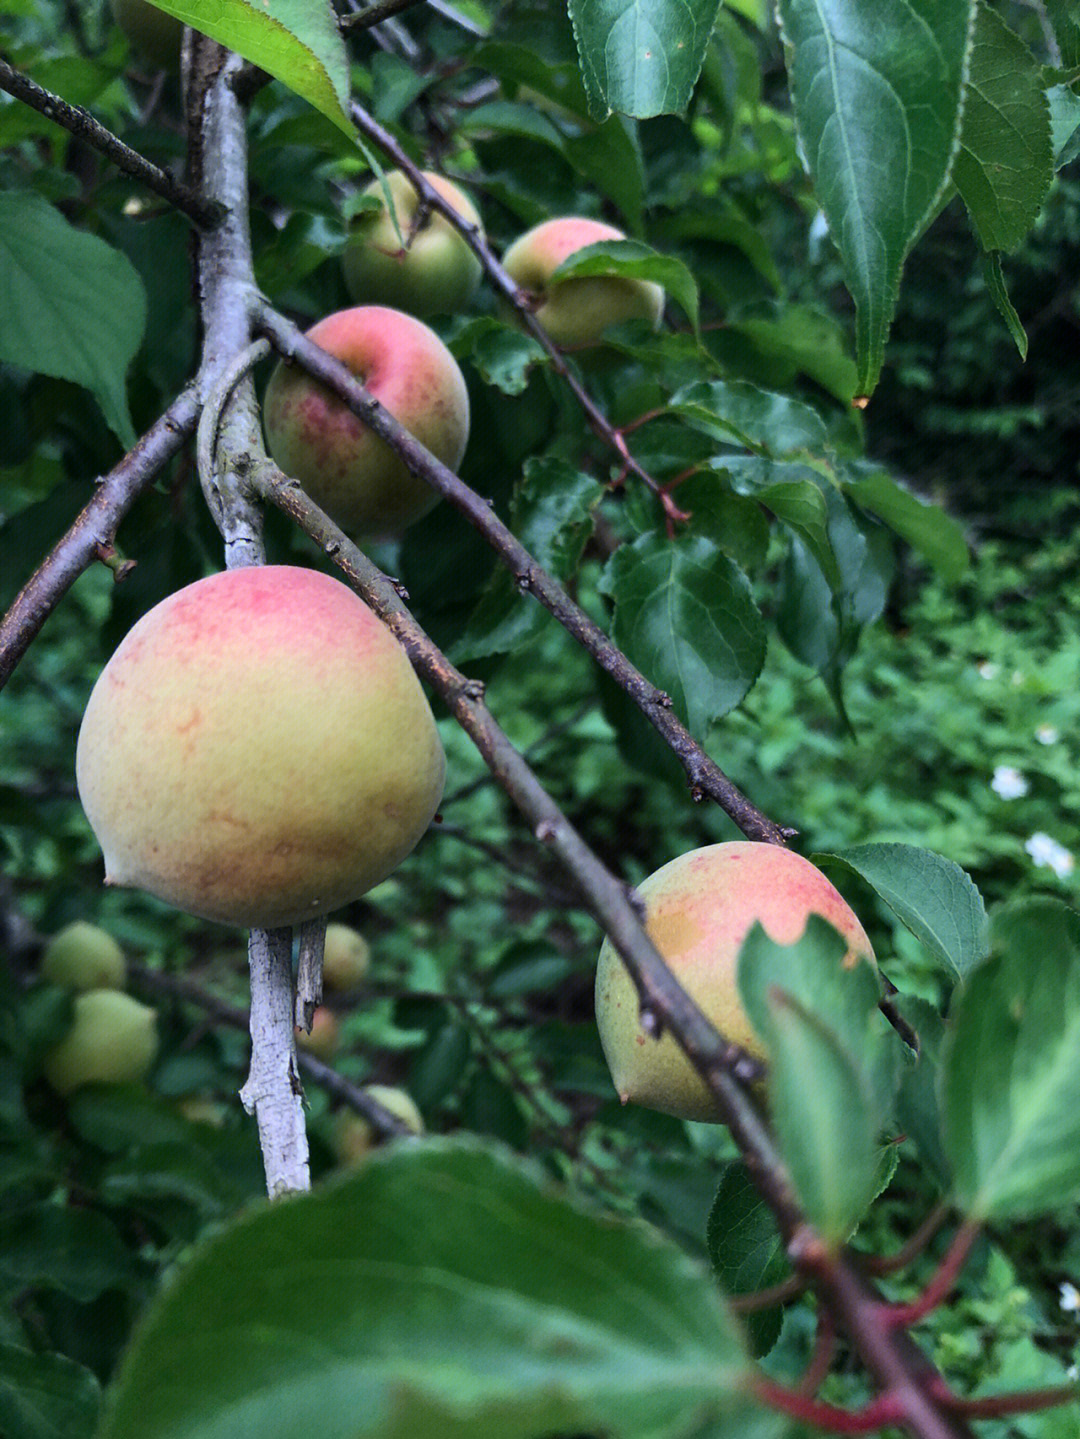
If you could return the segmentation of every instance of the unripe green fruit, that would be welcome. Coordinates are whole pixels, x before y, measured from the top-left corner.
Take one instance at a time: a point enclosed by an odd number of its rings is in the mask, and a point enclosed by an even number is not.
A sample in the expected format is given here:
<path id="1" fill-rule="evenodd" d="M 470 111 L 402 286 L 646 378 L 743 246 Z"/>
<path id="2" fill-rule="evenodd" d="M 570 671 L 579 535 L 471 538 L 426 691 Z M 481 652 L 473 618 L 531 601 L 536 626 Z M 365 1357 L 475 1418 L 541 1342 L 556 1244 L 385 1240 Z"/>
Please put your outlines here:
<path id="1" fill-rule="evenodd" d="M 874 963 L 872 947 L 856 916 L 829 880 L 809 860 L 775 845 L 739 841 L 704 847 L 680 856 L 653 873 L 637 889 L 646 909 L 645 929 L 678 981 L 722 1035 L 761 1060 L 769 1057 L 742 1006 L 736 981 L 740 947 L 756 921 L 777 944 L 792 944 L 802 936 L 809 914 L 821 915 L 849 942 L 843 964 L 850 966 L 862 958 Z M 596 983 L 596 1016 L 603 1049 L 619 1098 L 686 1119 L 719 1121 L 715 1101 L 672 1035 L 665 1033 L 658 1040 L 647 1035 L 640 1023 L 637 991 L 615 947 L 606 939 L 600 953 Z"/>
<path id="2" fill-rule="evenodd" d="M 326 926 L 323 964 L 323 985 L 330 990 L 350 990 L 360 984 L 367 974 L 370 966 L 370 951 L 367 942 L 355 929 L 343 924 L 332 923 Z"/>
<path id="3" fill-rule="evenodd" d="M 298 1026 L 295 1029 L 295 1043 L 298 1048 L 328 1063 L 337 1052 L 340 1042 L 340 1026 L 336 1015 L 329 1009 L 323 1006 L 318 1006 L 312 1015 L 311 1030 L 307 1031 Z"/>
<path id="4" fill-rule="evenodd" d="M 573 278 L 550 282 L 554 270 L 578 251 L 593 244 L 627 238 L 621 231 L 605 223 L 582 217 L 564 217 L 546 221 L 520 236 L 506 251 L 502 265 L 520 287 L 536 297 L 535 316 L 556 344 L 569 349 L 598 345 L 607 327 L 636 319 L 646 320 L 655 328 L 659 323 L 664 304 L 664 290 L 654 282 L 611 275 Z"/>
<path id="5" fill-rule="evenodd" d="M 124 989 L 127 977 L 125 957 L 115 939 L 100 927 L 84 921 L 75 921 L 58 932 L 47 945 L 41 963 L 41 975 L 47 982 L 78 991 L 97 989 Z"/>
<path id="6" fill-rule="evenodd" d="M 314 501 L 347 532 L 374 537 L 394 536 L 430 511 L 440 498 L 437 491 L 410 471 L 393 449 L 363 424 L 346 406 L 297 366 L 280 363 L 272 374 L 265 393 L 264 422 L 268 448 L 278 467 L 300 483 Z M 452 470 L 457 468 L 468 442 L 470 418 L 468 394 L 461 370 L 440 337 L 415 317 L 381 306 L 362 306 L 329 315 L 310 329 L 306 336 L 340 360 L 405 429 Z"/>
<path id="7" fill-rule="evenodd" d="M 57 1092 L 66 1095 L 90 1082 L 137 1082 L 144 1078 L 157 1057 L 158 1041 L 155 1023 L 156 1011 L 117 990 L 91 990 L 75 998 L 74 1024 L 68 1034 L 46 1057 L 43 1068 L 48 1081 Z"/>
<path id="8" fill-rule="evenodd" d="M 343 584 L 321 573 L 292 566 L 262 566 L 219 573 L 176 592 L 141 618 L 111 658 L 93 689 L 80 730 L 76 766 L 79 795 L 106 858 L 106 883 L 138 887 L 196 916 L 249 928 L 294 925 L 350 902 L 387 877 L 413 849 L 430 823 L 442 794 L 445 759 L 433 716 L 402 646 L 367 606 Z"/>
<path id="9" fill-rule="evenodd" d="M 418 206 L 418 196 L 407 176 L 396 169 L 385 176 L 398 226 L 408 248 L 403 249 L 386 206 L 382 184 L 376 178 L 361 194 L 379 199 L 382 209 L 357 214 L 342 259 L 346 287 L 356 303 L 392 306 L 417 316 L 458 313 L 467 308 L 479 283 L 482 266 L 462 236 L 439 212 L 430 212 L 423 226 L 409 237 Z M 424 178 L 462 217 L 483 231 L 478 212 L 461 188 L 437 174 L 424 171 Z"/>
<path id="10" fill-rule="evenodd" d="M 183 26 L 180 21 L 143 0 L 109 0 L 114 19 L 127 38 L 133 51 L 146 60 L 160 67 L 174 70 L 178 69 Z"/>
<path id="11" fill-rule="evenodd" d="M 363 1116 L 351 1110 L 343 1110 L 336 1116 L 331 1137 L 332 1147 L 340 1163 L 345 1164 L 356 1162 L 379 1142 L 380 1134 Z M 375 1084 L 364 1086 L 364 1092 L 402 1122 L 416 1135 L 424 1133 L 423 1118 L 415 1102 L 408 1093 L 400 1088 Z"/>

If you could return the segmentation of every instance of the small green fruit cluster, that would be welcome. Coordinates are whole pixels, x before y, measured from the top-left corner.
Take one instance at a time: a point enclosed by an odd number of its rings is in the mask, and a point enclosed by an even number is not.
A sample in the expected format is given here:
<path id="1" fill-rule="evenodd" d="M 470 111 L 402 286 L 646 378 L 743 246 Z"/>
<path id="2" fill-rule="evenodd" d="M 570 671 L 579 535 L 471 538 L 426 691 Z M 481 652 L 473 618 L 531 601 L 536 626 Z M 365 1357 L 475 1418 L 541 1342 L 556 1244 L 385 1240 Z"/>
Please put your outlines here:
<path id="1" fill-rule="evenodd" d="M 66 1036 L 46 1055 L 43 1066 L 46 1078 L 58 1093 L 66 1095 L 92 1082 L 138 1082 L 145 1078 L 157 1055 L 156 1011 L 123 992 L 127 977 L 125 955 L 111 935 L 97 926 L 79 920 L 58 932 L 47 945 L 41 963 L 41 976 L 47 981 L 75 992 L 73 1023 Z"/>

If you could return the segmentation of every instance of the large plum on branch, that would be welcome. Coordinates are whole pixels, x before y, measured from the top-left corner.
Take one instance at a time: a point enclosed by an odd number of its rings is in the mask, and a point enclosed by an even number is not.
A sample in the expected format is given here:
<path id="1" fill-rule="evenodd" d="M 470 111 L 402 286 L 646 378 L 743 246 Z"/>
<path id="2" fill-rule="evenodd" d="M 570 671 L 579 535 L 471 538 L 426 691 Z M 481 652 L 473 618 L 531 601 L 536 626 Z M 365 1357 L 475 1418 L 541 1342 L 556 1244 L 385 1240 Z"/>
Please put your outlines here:
<path id="1" fill-rule="evenodd" d="M 265 396 L 264 417 L 268 449 L 281 469 L 296 480 L 328 515 L 350 533 L 379 537 L 394 535 L 427 513 L 438 502 L 438 492 L 408 469 L 402 459 L 339 400 L 297 366 L 280 363 L 272 374 Z M 306 336 L 343 362 L 400 424 L 446 465 L 455 470 L 465 452 L 469 432 L 469 400 L 463 375 L 449 350 L 431 329 L 413 317 L 382 306 L 360 306 L 331 314 L 311 328 Z"/>
<path id="2" fill-rule="evenodd" d="M 106 858 L 106 883 L 138 887 L 196 916 L 246 927 L 288 926 L 338 908 L 386 878 L 413 849 L 434 815 L 444 787 L 444 755 L 431 711 L 401 645 L 367 606 L 337 579 L 299 567 L 271 566 L 219 573 L 190 585 L 159 604 L 136 624 L 110 659 L 93 689 L 80 730 L 76 766 L 79 795 Z"/>
<path id="3" fill-rule="evenodd" d="M 681 855 L 650 875 L 637 889 L 646 907 L 646 930 L 681 985 L 722 1035 L 759 1059 L 767 1059 L 765 1047 L 751 1025 L 738 993 L 737 966 L 741 945 L 756 922 L 777 944 L 792 944 L 802 936 L 811 913 L 822 916 L 849 942 L 844 964 L 873 958 L 872 947 L 858 919 L 831 882 L 809 860 L 775 845 L 737 841 L 708 846 Z M 685 1119 L 717 1121 L 716 1102 L 674 1038 L 664 1033 L 657 1041 L 640 1025 L 638 993 L 614 946 L 606 939 L 600 953 L 596 982 L 596 1014 L 603 1050 L 619 1097 Z"/>

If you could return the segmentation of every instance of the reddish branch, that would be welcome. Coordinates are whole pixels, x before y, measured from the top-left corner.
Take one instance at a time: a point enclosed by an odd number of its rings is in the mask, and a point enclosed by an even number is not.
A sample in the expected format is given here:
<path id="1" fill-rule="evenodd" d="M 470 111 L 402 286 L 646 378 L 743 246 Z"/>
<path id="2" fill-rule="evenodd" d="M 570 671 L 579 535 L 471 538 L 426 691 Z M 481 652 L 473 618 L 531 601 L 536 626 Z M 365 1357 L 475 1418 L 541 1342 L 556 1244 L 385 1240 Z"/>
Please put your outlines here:
<path id="1" fill-rule="evenodd" d="M 72 105 L 38 85 L 0 57 L 0 90 L 6 91 L 63 128 L 101 154 L 126 174 L 168 202 L 200 228 L 213 228 L 224 216 L 223 208 L 182 183 L 124 143 L 83 108 Z"/>
<path id="2" fill-rule="evenodd" d="M 118 524 L 136 499 L 175 454 L 195 428 L 201 403 L 195 386 L 184 390 L 126 456 L 106 475 L 80 514 L 23 586 L 0 623 L 0 685 L 1 689 L 57 604 L 79 576 L 98 560 L 108 561 L 115 554 L 114 545 Z"/>
<path id="3" fill-rule="evenodd" d="M 267 305 L 262 308 L 258 325 L 284 357 L 297 362 L 343 401 L 354 414 L 395 449 L 412 472 L 420 476 L 454 504 L 483 535 L 515 577 L 519 587 L 533 595 L 631 697 L 679 758 L 696 798 L 708 793 L 750 839 L 782 845 L 791 834 L 752 804 L 705 753 L 673 713 L 670 698 L 654 686 L 626 658 L 601 629 L 537 563 L 487 503 L 446 466 L 437 460 L 372 396 L 343 363 L 306 338 L 296 326 Z"/>
<path id="4" fill-rule="evenodd" d="M 622 434 L 608 419 L 574 375 L 565 358 L 534 314 L 530 297 L 516 283 L 496 257 L 480 227 L 467 220 L 425 178 L 422 172 L 392 135 L 355 101 L 350 110 L 351 117 L 361 133 L 383 151 L 410 180 L 424 206 L 441 214 L 460 232 L 477 257 L 491 285 L 515 310 L 524 329 L 539 343 L 583 410 L 593 431 L 619 455 L 621 475 L 632 474 L 649 488 L 659 499 L 669 522 L 683 522 L 689 517 L 676 506 L 668 493 L 630 454 Z"/>

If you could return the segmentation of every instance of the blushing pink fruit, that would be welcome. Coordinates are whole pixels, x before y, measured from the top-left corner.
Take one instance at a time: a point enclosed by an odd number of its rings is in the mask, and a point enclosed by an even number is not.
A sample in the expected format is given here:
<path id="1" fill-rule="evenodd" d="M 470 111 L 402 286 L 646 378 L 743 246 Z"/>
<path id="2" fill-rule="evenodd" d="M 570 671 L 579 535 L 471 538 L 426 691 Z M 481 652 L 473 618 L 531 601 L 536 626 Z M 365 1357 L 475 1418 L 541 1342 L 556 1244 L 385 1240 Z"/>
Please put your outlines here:
<path id="1" fill-rule="evenodd" d="M 809 914 L 822 915 L 849 943 L 843 963 L 850 966 L 862 958 L 874 963 L 872 947 L 858 919 L 834 886 L 814 865 L 795 853 L 773 845 L 738 841 L 703 847 L 678 857 L 651 874 L 637 889 L 646 907 L 646 931 L 682 986 L 723 1036 L 762 1060 L 768 1055 L 743 1008 L 737 986 L 737 962 L 742 943 L 756 921 L 777 944 L 792 944 L 802 936 Z M 641 1028 L 636 988 L 614 947 L 605 939 L 600 955 L 596 983 L 596 1015 L 603 1049 L 619 1098 L 686 1119 L 717 1121 L 715 1101 L 671 1034 L 654 1039 Z"/>
<path id="2" fill-rule="evenodd" d="M 411 473 L 397 454 L 326 390 L 297 366 L 281 362 L 273 372 L 265 394 L 264 423 L 269 451 L 280 468 L 300 483 L 314 501 L 348 533 L 377 537 L 395 535 L 433 508 L 440 496 L 427 482 Z M 432 330 L 414 317 L 382 306 L 361 306 L 333 313 L 312 327 L 306 336 L 342 361 L 388 411 L 438 459 L 455 470 L 465 452 L 469 432 L 469 402 L 463 375 L 449 350 Z"/>
<path id="3" fill-rule="evenodd" d="M 582 217 L 561 217 L 544 222 L 519 237 L 504 254 L 503 266 L 519 286 L 536 297 L 535 314 L 554 342 L 565 349 L 598 345 L 607 327 L 635 319 L 647 320 L 654 328 L 658 325 L 664 306 L 664 289 L 653 282 L 616 276 L 579 277 L 550 282 L 555 269 L 577 251 L 599 242 L 626 239 L 622 231 L 602 222 Z"/>
<path id="4" fill-rule="evenodd" d="M 301 567 L 269 566 L 218 573 L 176 592 L 142 617 L 112 656 L 92 690 L 79 734 L 76 767 L 79 795 L 105 856 L 107 883 L 140 888 L 196 916 L 245 927 L 288 926 L 339 907 L 386 878 L 413 849 L 435 813 L 443 788 L 444 756 L 431 711 L 402 647 L 372 611 L 345 584 Z"/>

